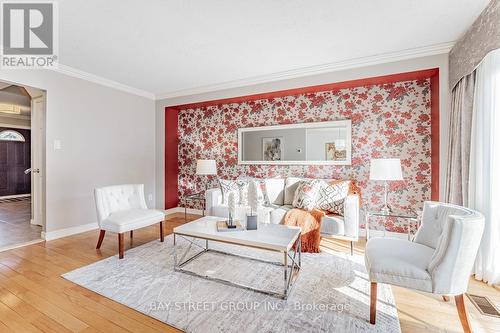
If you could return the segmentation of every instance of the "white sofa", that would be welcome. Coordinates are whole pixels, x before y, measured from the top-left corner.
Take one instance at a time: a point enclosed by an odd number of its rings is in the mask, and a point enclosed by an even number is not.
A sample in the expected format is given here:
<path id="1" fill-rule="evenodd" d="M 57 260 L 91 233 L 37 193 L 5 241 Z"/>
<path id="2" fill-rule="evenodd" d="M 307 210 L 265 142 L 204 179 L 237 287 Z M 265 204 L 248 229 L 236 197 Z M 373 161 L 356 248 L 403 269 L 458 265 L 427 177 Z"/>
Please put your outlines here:
<path id="1" fill-rule="evenodd" d="M 293 198 L 299 182 L 303 178 L 289 177 L 285 179 L 275 178 L 263 179 L 270 205 L 261 207 L 257 213 L 258 219 L 258 223 L 263 223 L 282 224 L 287 211 L 293 208 L 292 206 Z M 358 240 L 359 234 L 359 216 L 360 204 L 358 195 L 349 195 L 346 199 L 344 207 L 344 216 L 332 215 L 324 216 L 321 225 L 321 235 L 325 237 L 334 237 L 349 240 L 351 241 L 351 253 L 352 251 L 352 242 Z M 223 204 L 221 188 L 214 188 L 206 191 L 206 209 L 208 215 L 223 217 L 228 217 L 228 206 Z M 247 214 L 250 212 L 249 207 L 243 206 L 238 206 L 237 209 L 236 217 L 245 223 Z"/>

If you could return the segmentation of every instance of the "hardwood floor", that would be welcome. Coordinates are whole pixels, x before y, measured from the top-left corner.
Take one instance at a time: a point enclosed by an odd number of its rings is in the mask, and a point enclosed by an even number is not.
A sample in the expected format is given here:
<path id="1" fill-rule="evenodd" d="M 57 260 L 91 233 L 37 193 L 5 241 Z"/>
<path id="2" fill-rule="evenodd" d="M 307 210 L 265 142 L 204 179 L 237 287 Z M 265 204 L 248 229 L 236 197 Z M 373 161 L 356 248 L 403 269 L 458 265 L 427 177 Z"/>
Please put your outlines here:
<path id="1" fill-rule="evenodd" d="M 0 202 L 0 249 L 8 247 L 17 244 L 24 243 L 38 239 L 40 239 L 42 230 L 41 226 L 32 225 L 30 222 L 31 216 L 31 202 L 28 198 L 23 200 L 8 202 Z"/>
<path id="2" fill-rule="evenodd" d="M 64 273 L 110 256 L 117 254 L 117 241 L 116 234 L 106 234 L 100 250 L 94 249 L 100 232 L 97 230 L 45 243 L 41 243 L 0 253 L 0 332 L 152 332 L 178 332 L 178 330 L 72 283 L 59 276 Z M 461 332 L 461 326 L 453 301 L 445 302 L 439 297 L 411 291 L 401 288 L 393 287 L 403 332 Z M 475 332 L 500 332 L 500 320 L 480 315 L 470 302 L 466 298 L 466 306 Z M 137 246 L 158 238 L 159 224 L 148 228 L 135 231 L 132 243 L 127 233 L 124 247 Z M 488 296 L 500 306 L 500 292 L 482 283 L 471 280 L 469 292 Z M 325 239 L 321 243 L 323 251 L 340 251 L 349 252 L 349 243 L 337 240 Z M 170 215 L 164 226 L 165 231 L 168 235 L 175 226 L 184 223 L 183 213 Z M 355 249 L 356 254 L 363 254 L 364 242 L 357 242 Z M 189 216 L 192 220 L 198 216 Z M 369 316 L 367 311 L 366 315 L 367 321 Z"/>

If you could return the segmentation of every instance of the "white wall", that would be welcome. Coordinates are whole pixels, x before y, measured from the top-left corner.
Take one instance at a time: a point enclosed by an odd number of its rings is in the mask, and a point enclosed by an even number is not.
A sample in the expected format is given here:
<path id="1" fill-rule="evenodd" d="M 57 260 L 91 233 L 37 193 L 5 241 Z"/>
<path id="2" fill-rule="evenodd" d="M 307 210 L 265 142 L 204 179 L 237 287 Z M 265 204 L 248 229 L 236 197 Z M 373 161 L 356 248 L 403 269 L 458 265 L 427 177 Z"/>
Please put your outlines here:
<path id="1" fill-rule="evenodd" d="M 164 169 L 164 107 L 234 97 L 281 90 L 317 85 L 378 76 L 427 69 L 440 68 L 440 156 L 440 198 L 444 197 L 444 178 L 446 167 L 446 150 L 448 139 L 448 129 L 450 101 L 448 82 L 448 54 L 441 54 L 432 56 L 418 58 L 346 70 L 299 78 L 219 91 L 203 94 L 166 99 L 156 101 L 156 151 L 157 155 L 156 166 L 156 193 L 157 207 L 163 207 Z"/>
<path id="2" fill-rule="evenodd" d="M 41 70 L 0 70 L 0 80 L 47 90 L 46 138 L 47 143 L 46 158 L 46 231 L 51 232 L 61 229 L 89 224 L 97 221 L 93 197 L 93 188 L 100 186 L 124 183 L 144 183 L 146 194 L 155 194 L 155 126 L 154 101 L 107 87 L 51 71 Z M 53 150 L 54 139 L 62 140 L 62 150 Z M 154 206 L 154 200 L 149 205 Z"/>

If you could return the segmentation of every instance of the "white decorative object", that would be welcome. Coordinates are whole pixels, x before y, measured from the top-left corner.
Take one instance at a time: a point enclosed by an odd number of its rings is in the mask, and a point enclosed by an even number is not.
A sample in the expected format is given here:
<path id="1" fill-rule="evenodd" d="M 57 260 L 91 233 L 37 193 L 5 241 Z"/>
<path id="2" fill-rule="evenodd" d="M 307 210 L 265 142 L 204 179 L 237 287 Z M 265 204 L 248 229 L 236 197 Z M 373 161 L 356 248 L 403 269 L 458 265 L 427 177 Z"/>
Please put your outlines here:
<path id="1" fill-rule="evenodd" d="M 260 206 L 257 186 L 256 182 L 252 180 L 252 181 L 249 182 L 248 191 L 248 202 L 251 212 L 250 210 L 250 215 L 252 216 L 257 213 L 258 207 Z"/>
<path id="2" fill-rule="evenodd" d="M 260 185 L 257 185 L 255 181 L 251 180 L 248 186 L 248 202 L 250 209 L 250 215 L 246 217 L 246 224 L 247 230 L 256 230 L 258 226 L 258 217 L 257 215 L 258 209 L 261 204 L 259 200 L 258 189 L 260 189 Z"/>
<path id="3" fill-rule="evenodd" d="M 384 181 L 384 204 L 380 211 L 388 213 L 392 211 L 388 204 L 388 194 L 389 186 L 388 181 L 396 181 L 403 180 L 401 165 L 400 159 L 392 158 L 384 158 L 380 159 L 372 159 L 370 163 L 370 180 L 380 181 L 379 180 Z"/>
<path id="4" fill-rule="evenodd" d="M 374 325 L 377 301 L 377 283 L 390 284 L 443 296 L 455 296 L 455 302 L 465 332 L 471 332 L 465 311 L 463 294 L 466 293 L 472 269 L 481 240 L 484 227 L 484 216 L 476 211 L 455 205 L 430 201 L 424 203 L 422 223 L 413 241 L 390 238 L 372 238 L 367 242 L 365 252 L 365 261 L 371 286 L 371 310 L 370 322 Z"/>
<path id="5" fill-rule="evenodd" d="M 236 195 L 234 192 L 230 192 L 228 196 L 228 202 L 229 220 L 229 221 L 232 226 L 232 221 L 235 215 L 236 209 Z"/>

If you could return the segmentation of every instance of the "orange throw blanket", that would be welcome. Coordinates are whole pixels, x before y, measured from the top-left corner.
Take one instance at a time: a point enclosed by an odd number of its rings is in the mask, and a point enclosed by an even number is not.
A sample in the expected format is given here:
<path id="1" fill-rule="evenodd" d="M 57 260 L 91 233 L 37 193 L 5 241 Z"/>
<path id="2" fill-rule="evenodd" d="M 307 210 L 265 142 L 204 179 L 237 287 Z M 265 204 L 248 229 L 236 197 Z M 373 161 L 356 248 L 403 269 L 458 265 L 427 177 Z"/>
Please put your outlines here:
<path id="1" fill-rule="evenodd" d="M 301 229 L 301 251 L 303 252 L 320 253 L 320 242 L 321 238 L 320 234 L 321 220 L 325 213 L 326 212 L 316 209 L 310 211 L 294 208 L 286 213 L 284 220 L 284 225 L 295 226 L 299 226 Z"/>

